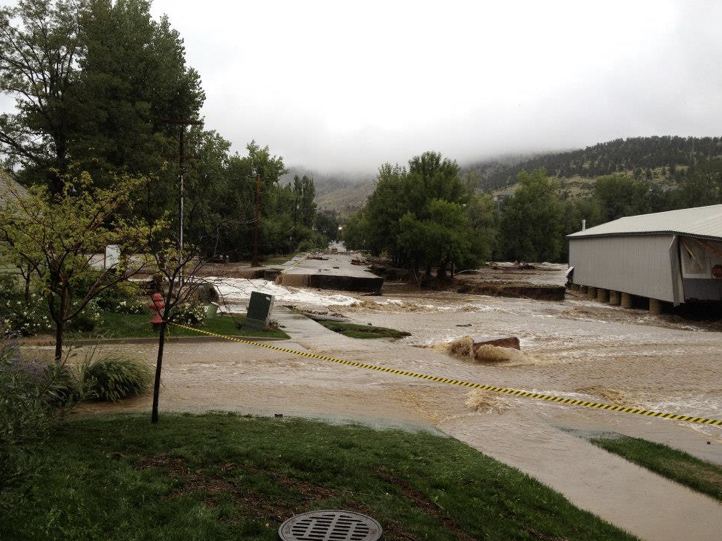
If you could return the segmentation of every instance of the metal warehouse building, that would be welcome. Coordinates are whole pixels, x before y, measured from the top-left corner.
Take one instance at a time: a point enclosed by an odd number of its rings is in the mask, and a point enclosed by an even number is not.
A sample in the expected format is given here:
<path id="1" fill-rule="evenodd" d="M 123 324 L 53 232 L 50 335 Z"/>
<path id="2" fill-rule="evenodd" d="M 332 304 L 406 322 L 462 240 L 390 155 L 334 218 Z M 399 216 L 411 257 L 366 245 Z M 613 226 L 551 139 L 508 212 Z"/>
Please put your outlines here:
<path id="1" fill-rule="evenodd" d="M 692 301 L 722 301 L 722 204 L 622 218 L 569 235 L 569 260 L 572 288 L 587 291 L 590 297 L 631 308 L 633 295 L 649 299 L 650 312 L 661 312 L 662 301 L 677 305 Z"/>

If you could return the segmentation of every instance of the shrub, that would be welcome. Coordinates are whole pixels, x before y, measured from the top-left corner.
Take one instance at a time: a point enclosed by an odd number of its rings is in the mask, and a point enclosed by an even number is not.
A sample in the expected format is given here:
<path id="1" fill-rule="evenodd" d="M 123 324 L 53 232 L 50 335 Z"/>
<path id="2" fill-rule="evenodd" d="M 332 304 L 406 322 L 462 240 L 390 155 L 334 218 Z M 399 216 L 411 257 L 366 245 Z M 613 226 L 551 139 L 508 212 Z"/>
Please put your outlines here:
<path id="1" fill-rule="evenodd" d="M 140 360 L 113 356 L 96 359 L 92 353 L 81 365 L 81 382 L 84 395 L 88 399 L 114 402 L 128 397 L 138 395 L 148 388 L 152 380 L 152 373 L 149 367 Z"/>
<path id="2" fill-rule="evenodd" d="M 66 412 L 75 402 L 77 391 L 72 374 L 63 363 L 48 363 L 23 357 L 17 348 L 0 344 L 0 508 L 8 508 L 23 501 L 24 497 L 22 487 L 28 479 L 39 472 L 42 463 L 39 451 L 48 436 L 52 423 Z"/>
<path id="3" fill-rule="evenodd" d="M 44 332 L 49 332 L 52 328 L 52 323 L 47 314 L 47 309 L 45 305 L 40 303 L 37 295 L 32 294 L 30 303 L 27 303 L 23 300 L 7 300 L 4 304 L 0 305 L 0 321 L 3 325 L 4 335 L 9 337 L 22 336 L 32 336 Z"/>
<path id="4" fill-rule="evenodd" d="M 171 313 L 170 320 L 176 323 L 184 325 L 199 326 L 204 325 L 206 318 L 205 306 L 203 304 L 196 302 L 182 304 L 177 306 Z"/>
<path id="5" fill-rule="evenodd" d="M 97 302 L 93 299 L 87 303 L 83 310 L 69 321 L 69 329 L 71 330 L 83 332 L 90 332 L 94 330 L 101 317 Z"/>
<path id="6" fill-rule="evenodd" d="M 105 310 L 116 313 L 125 314 L 141 314 L 148 313 L 149 309 L 144 302 L 139 299 L 135 299 L 131 300 L 123 300 L 119 301 L 114 305 L 108 308 L 102 308 Z"/>
<path id="7" fill-rule="evenodd" d="M 0 274 L 0 299 L 17 299 L 23 296 L 19 285 L 17 273 L 8 273 L 4 272 Z"/>
<path id="8" fill-rule="evenodd" d="M 139 299 L 140 289 L 137 285 L 131 282 L 120 282 L 114 286 L 104 290 L 96 297 L 97 304 L 100 309 L 111 312 L 129 314 L 141 314 L 147 312 L 147 308 L 144 302 Z"/>

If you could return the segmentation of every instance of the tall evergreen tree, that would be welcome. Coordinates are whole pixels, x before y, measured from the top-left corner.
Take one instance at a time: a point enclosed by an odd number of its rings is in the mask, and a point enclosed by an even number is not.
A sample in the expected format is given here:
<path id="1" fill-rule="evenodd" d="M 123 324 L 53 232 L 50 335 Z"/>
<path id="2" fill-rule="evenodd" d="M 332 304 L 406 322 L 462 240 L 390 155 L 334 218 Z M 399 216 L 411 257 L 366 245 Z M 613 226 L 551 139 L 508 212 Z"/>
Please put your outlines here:
<path id="1" fill-rule="evenodd" d="M 17 113 L 0 115 L 0 151 L 5 157 L 5 166 L 11 169 L 20 167 L 24 173 L 21 178 L 27 181 L 47 181 L 55 193 L 60 193 L 63 178 L 69 163 L 69 147 L 73 132 L 77 130 L 78 122 L 77 99 L 73 96 L 79 77 L 78 61 L 86 51 L 79 34 L 79 17 L 86 4 L 67 0 L 22 0 L 14 7 L 0 8 L 0 91 L 15 98 Z"/>
<path id="2" fill-rule="evenodd" d="M 198 74 L 186 65 L 182 40 L 165 18 L 155 22 L 150 15 L 150 3 L 143 0 L 79 0 L 21 0 L 16 7 L 0 9 L 0 91 L 16 97 L 17 114 L 0 116 L 0 151 L 6 156 L 6 165 L 22 168 L 19 178 L 27 184 L 47 181 L 55 193 L 61 192 L 63 178 L 71 162 L 76 162 L 100 183 L 117 171 L 145 174 L 159 170 L 169 154 L 177 153 L 177 126 L 168 125 L 168 121 L 196 117 L 204 100 Z M 171 168 L 167 180 L 175 177 Z"/>

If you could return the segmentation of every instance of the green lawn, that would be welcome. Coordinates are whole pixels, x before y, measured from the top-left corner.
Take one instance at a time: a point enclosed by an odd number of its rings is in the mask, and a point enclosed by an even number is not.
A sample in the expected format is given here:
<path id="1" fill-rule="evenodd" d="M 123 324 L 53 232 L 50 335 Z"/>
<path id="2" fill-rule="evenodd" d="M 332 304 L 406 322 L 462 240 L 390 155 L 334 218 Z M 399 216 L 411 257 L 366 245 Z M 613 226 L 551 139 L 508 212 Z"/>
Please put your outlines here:
<path id="1" fill-rule="evenodd" d="M 722 501 L 722 467 L 717 465 L 706 462 L 683 452 L 664 445 L 616 434 L 603 438 L 594 438 L 589 441 L 604 449 L 672 480 Z"/>
<path id="2" fill-rule="evenodd" d="M 362 339 L 387 338 L 400 338 L 406 336 L 410 336 L 410 333 L 389 328 L 332 321 L 319 321 L 319 323 L 328 329 L 348 337 Z"/>
<path id="3" fill-rule="evenodd" d="M 108 338 L 132 338 L 157 336 L 150 323 L 151 314 L 120 314 L 108 312 L 101 312 L 101 320 L 94 331 L 81 334 L 85 338 L 94 338 L 100 336 Z M 239 337 L 289 338 L 284 332 L 276 329 L 265 331 L 241 330 L 238 325 L 246 318 L 234 316 L 217 316 L 207 320 L 204 326 L 199 329 L 215 333 Z M 192 331 L 172 326 L 168 327 L 169 336 L 199 336 L 200 334 Z"/>
<path id="4" fill-rule="evenodd" d="M 86 418 L 61 425 L 43 450 L 48 464 L 32 485 L 30 501 L 5 514 L 0 523 L 0 538 L 17 541 L 72 540 L 196 540 L 275 540 L 280 522 L 295 514 L 318 509 L 347 509 L 370 515 L 383 524 L 386 541 L 519 540 L 628 540 L 634 538 L 573 505 L 549 488 L 453 439 L 421 432 L 383 431 L 357 426 L 337 426 L 304 420 L 252 418 L 221 414 L 196 416 L 163 414 L 158 425 L 151 425 L 147 416 L 125 415 Z"/>
<path id="5" fill-rule="evenodd" d="M 281 265 L 291 260 L 292 258 L 301 253 L 302 252 L 296 252 L 286 255 L 280 255 L 270 256 L 266 259 L 262 261 L 263 265 L 266 266 Z"/>

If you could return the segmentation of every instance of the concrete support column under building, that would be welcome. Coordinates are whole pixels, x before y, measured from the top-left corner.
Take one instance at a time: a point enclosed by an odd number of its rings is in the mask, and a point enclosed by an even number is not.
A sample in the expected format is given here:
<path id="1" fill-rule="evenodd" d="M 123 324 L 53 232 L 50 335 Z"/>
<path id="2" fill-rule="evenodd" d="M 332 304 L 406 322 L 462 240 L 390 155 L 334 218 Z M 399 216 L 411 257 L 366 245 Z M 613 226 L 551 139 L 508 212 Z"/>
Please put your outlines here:
<path id="1" fill-rule="evenodd" d="M 609 294 L 609 303 L 612 305 L 616 305 L 614 306 L 620 305 L 621 300 L 621 296 L 620 292 L 616 291 L 610 291 Z"/>
<path id="2" fill-rule="evenodd" d="M 587 294 L 588 290 L 588 287 L 583 285 L 580 285 L 579 288 L 579 292 L 583 294 Z"/>
<path id="3" fill-rule="evenodd" d="M 588 287 L 588 292 L 587 294 L 589 299 L 596 299 L 597 295 L 597 288 L 593 287 Z"/>
<path id="4" fill-rule="evenodd" d="M 650 297 L 649 302 L 649 311 L 651 315 L 661 315 L 662 313 L 662 307 L 663 309 L 662 301 L 655 299 L 651 299 Z"/>
<path id="5" fill-rule="evenodd" d="M 621 305 L 623 308 L 630 309 L 632 306 L 632 295 L 627 293 L 622 293 L 621 296 Z"/>
<path id="6" fill-rule="evenodd" d="M 609 294 L 608 290 L 601 288 L 597 290 L 597 300 L 600 302 L 605 302 L 603 303 L 609 302 Z"/>

